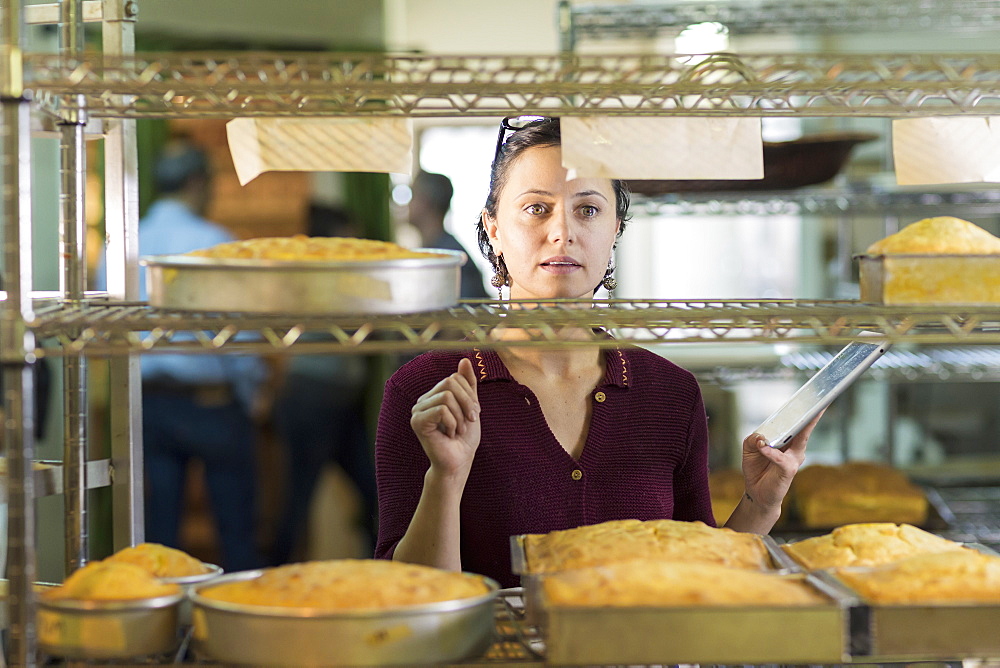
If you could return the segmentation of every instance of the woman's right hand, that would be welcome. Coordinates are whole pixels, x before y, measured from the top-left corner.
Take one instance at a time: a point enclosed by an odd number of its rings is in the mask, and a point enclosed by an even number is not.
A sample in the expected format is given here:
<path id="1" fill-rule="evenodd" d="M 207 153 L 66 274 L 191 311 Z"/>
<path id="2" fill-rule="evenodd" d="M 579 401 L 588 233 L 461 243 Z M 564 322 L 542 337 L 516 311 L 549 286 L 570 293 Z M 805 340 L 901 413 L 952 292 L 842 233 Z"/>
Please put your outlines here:
<path id="1" fill-rule="evenodd" d="M 480 441 L 481 427 L 479 419 L 480 411 L 477 390 L 477 381 L 471 361 L 466 357 L 459 361 L 457 371 L 442 380 L 418 399 L 412 409 L 410 424 L 429 459 L 432 469 L 444 476 L 467 475 Z"/>

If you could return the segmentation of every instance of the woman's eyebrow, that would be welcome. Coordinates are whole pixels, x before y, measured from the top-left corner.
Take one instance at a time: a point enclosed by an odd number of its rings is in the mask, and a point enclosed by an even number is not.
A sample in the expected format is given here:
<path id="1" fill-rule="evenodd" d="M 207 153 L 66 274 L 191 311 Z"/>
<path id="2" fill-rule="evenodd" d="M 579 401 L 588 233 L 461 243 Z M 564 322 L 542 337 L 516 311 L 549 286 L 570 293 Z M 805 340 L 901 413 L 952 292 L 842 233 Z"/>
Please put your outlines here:
<path id="1" fill-rule="evenodd" d="M 597 196 L 607 201 L 608 201 L 607 197 L 599 191 L 593 190 L 586 190 L 575 193 L 575 197 Z"/>

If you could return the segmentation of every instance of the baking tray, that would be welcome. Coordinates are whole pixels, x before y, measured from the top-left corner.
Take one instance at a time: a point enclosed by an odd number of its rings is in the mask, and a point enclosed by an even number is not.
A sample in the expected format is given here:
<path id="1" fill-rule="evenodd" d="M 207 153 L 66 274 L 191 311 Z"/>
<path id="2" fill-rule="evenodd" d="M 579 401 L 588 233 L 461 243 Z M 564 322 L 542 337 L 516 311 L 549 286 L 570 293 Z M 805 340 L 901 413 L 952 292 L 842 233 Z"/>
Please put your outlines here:
<path id="1" fill-rule="evenodd" d="M 862 255 L 855 256 L 859 262 L 860 284 L 860 298 L 862 302 L 884 304 L 1000 304 L 1000 254 L 987 255 L 929 254 Z"/>
<path id="2" fill-rule="evenodd" d="M 525 543 L 526 534 L 510 536 L 512 572 L 519 575 L 524 594 L 525 620 L 531 624 L 542 625 L 546 624 L 546 611 L 541 599 L 542 582 L 545 574 L 532 574 L 527 561 Z M 790 573 L 801 572 L 805 570 L 781 548 L 770 536 L 764 535 L 760 537 L 770 559 L 769 570 L 778 573 Z"/>
<path id="3" fill-rule="evenodd" d="M 259 577 L 263 570 L 230 573 L 195 588 L 193 595 L 193 644 L 197 653 L 227 664 L 263 664 L 277 666 L 325 665 L 342 666 L 410 665 L 455 662 L 480 656 L 491 646 L 494 630 L 494 604 L 499 585 L 486 578 L 490 592 L 477 597 L 388 610 L 350 612 L 240 605 L 205 598 L 198 592 L 207 587 Z"/>
<path id="4" fill-rule="evenodd" d="M 996 631 L 1000 621 L 1000 603 L 980 604 L 969 603 L 912 605 L 895 604 L 891 605 L 872 604 L 857 596 L 851 611 L 852 624 L 856 630 L 853 654 L 860 662 L 869 663 L 928 660 L 957 660 L 969 658 L 986 658 L 1000 656 L 1000 635 Z M 819 571 L 816 576 L 849 592 L 850 587 L 828 571 Z M 994 551 L 982 545 L 968 544 L 971 548 L 995 555 Z"/>
<path id="5" fill-rule="evenodd" d="M 219 259 L 180 255 L 160 255 L 143 257 L 139 262 L 146 267 L 149 304 L 159 308 L 198 311 L 315 314 L 333 315 L 360 314 L 401 314 L 446 308 L 455 305 L 459 300 L 460 268 L 468 260 L 464 252 L 439 249 L 419 249 L 440 256 L 427 258 L 406 258 L 371 261 L 309 262 L 242 259 Z"/>
<path id="6" fill-rule="evenodd" d="M 812 606 L 656 607 L 606 607 L 596 608 L 547 606 L 544 630 L 547 663 L 552 665 L 721 664 L 786 664 L 841 663 L 849 659 L 851 650 L 850 610 L 855 601 L 843 591 L 808 574 L 794 574 L 788 576 L 802 579 L 822 594 L 826 602 Z"/>
<path id="7" fill-rule="evenodd" d="M 182 592 L 173 595 L 137 600 L 103 601 L 89 601 L 66 599 L 50 601 L 43 598 L 38 599 L 36 616 L 38 643 L 40 650 L 50 655 L 71 659 L 128 659 L 171 652 L 179 645 L 178 622 L 179 604 L 183 597 Z"/>

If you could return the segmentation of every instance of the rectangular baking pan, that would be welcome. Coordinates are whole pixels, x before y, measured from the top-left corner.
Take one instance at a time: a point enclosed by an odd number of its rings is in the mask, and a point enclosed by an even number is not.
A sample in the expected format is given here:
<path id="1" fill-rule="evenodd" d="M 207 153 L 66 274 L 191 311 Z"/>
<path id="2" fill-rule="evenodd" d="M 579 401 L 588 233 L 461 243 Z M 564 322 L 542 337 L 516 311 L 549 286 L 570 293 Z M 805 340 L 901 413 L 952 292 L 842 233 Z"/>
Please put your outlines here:
<path id="1" fill-rule="evenodd" d="M 524 597 L 525 619 L 529 624 L 540 625 L 545 625 L 545 609 L 541 602 L 541 585 L 545 576 L 541 574 L 532 574 L 528 565 L 525 547 L 525 535 L 510 536 L 512 567 L 512 572 L 520 575 L 521 583 L 524 590 Z M 770 536 L 764 535 L 760 537 L 771 561 L 769 570 L 783 573 L 802 572 L 802 567 L 789 556 Z"/>
<path id="2" fill-rule="evenodd" d="M 463 252 L 440 249 L 419 249 L 439 256 L 426 258 L 407 258 L 371 261 L 349 261 L 327 262 L 205 258 L 182 255 L 162 255 L 145 257 L 139 261 L 146 269 L 149 304 L 159 308 L 198 311 L 341 315 L 354 314 L 402 314 L 447 308 L 456 304 L 459 298 L 460 268 L 468 260 Z"/>
<path id="3" fill-rule="evenodd" d="M 1000 304 L 1000 255 L 911 254 L 905 255 L 858 255 L 860 280 L 860 297 L 862 302 L 884 304 Z"/>
<path id="4" fill-rule="evenodd" d="M 850 658 L 849 611 L 853 600 L 843 597 L 842 590 L 830 587 L 808 574 L 792 574 L 787 577 L 801 578 L 823 595 L 827 602 L 811 606 L 667 607 L 606 607 L 596 608 L 547 606 L 543 632 L 546 648 L 546 660 L 549 665 L 724 664 L 783 664 L 842 663 Z"/>
<path id="5" fill-rule="evenodd" d="M 855 657 L 863 657 L 866 662 L 880 663 L 885 662 L 935 660 L 958 660 L 968 658 L 1000 657 L 1000 635 L 996 632 L 1000 623 L 1000 603 L 966 604 L 886 605 L 873 604 L 857 596 L 857 602 L 851 611 L 852 623 L 856 630 L 855 638 L 865 638 L 853 650 Z M 818 572 L 814 574 L 850 592 L 850 587 L 829 572 Z M 997 553 L 984 546 L 969 543 L 968 547 L 992 554 Z"/>

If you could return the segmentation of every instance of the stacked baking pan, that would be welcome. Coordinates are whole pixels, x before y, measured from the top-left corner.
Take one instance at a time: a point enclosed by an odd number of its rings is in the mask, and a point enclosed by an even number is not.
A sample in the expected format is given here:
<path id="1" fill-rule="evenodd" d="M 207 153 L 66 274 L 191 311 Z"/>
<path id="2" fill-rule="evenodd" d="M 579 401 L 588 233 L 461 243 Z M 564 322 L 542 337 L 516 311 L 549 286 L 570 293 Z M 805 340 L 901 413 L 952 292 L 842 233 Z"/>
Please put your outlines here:
<path id="1" fill-rule="evenodd" d="M 524 546 L 525 535 L 511 538 L 513 570 L 520 574 L 524 586 L 527 615 L 541 626 L 545 642 L 547 662 L 554 665 L 700 663 L 726 664 L 787 663 L 842 663 L 850 658 L 850 610 L 854 602 L 845 590 L 804 572 L 767 536 L 761 537 L 770 557 L 769 571 L 800 580 L 819 593 L 819 603 L 809 606 L 625 607 L 556 606 L 547 604 L 542 587 L 545 575 L 533 575 Z"/>
<path id="2" fill-rule="evenodd" d="M 785 664 L 943 660 L 1000 656 L 1000 637 L 994 632 L 1000 617 L 1000 604 L 882 605 L 868 602 L 828 570 L 810 572 L 791 559 L 769 536 L 762 537 L 771 555 L 773 572 L 800 580 L 819 594 L 822 602 L 809 606 L 670 606 L 599 607 L 548 604 L 542 585 L 546 575 L 533 575 L 524 551 L 524 536 L 514 536 L 511 541 L 514 570 L 521 574 L 529 618 L 540 626 L 545 643 L 547 662 L 553 665 L 608 664 L 620 665 L 697 663 L 706 664 Z"/>

